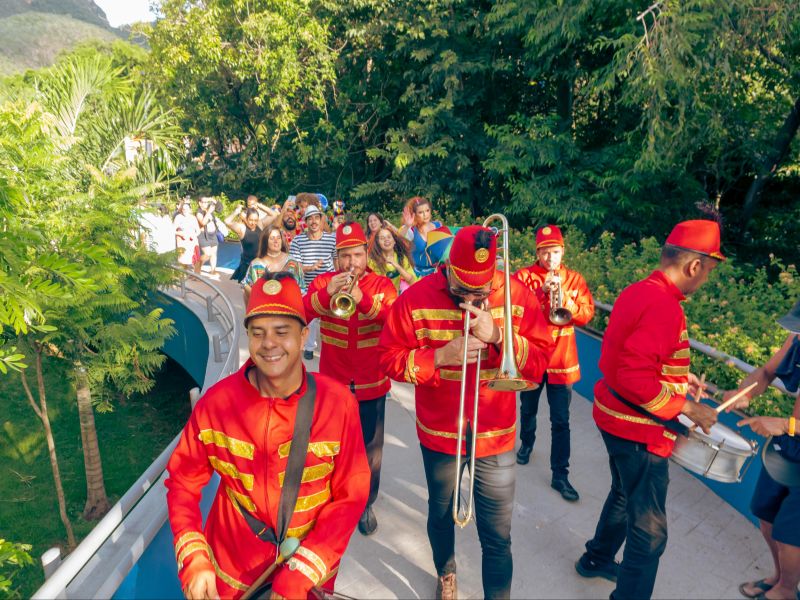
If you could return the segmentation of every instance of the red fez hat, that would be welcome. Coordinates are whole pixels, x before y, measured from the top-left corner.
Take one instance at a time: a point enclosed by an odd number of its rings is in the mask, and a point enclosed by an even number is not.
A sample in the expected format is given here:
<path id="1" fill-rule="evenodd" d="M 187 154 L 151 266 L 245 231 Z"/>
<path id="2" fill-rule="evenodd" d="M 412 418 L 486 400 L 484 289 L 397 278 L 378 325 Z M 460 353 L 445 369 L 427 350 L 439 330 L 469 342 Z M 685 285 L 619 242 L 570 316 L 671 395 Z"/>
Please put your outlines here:
<path id="1" fill-rule="evenodd" d="M 474 225 L 460 228 L 453 239 L 449 255 L 450 271 L 460 285 L 469 288 L 481 288 L 493 279 L 496 266 L 497 242 L 496 237 L 490 228 Z M 476 237 L 482 232 L 487 232 L 489 239 L 489 248 L 475 248 Z"/>
<path id="2" fill-rule="evenodd" d="M 536 249 L 554 246 L 564 246 L 564 240 L 560 229 L 554 225 L 546 225 L 537 231 L 536 236 Z"/>
<path id="3" fill-rule="evenodd" d="M 720 251 L 720 227 L 716 221 L 706 220 L 688 220 L 677 224 L 667 238 L 666 243 L 679 248 L 710 256 L 719 260 L 726 260 Z"/>
<path id="4" fill-rule="evenodd" d="M 356 222 L 343 224 L 338 227 L 336 231 L 336 250 L 345 249 L 367 244 L 366 237 L 360 224 Z"/>
<path id="5" fill-rule="evenodd" d="M 280 280 L 260 278 L 253 284 L 244 321 L 245 328 L 250 318 L 257 316 L 288 316 L 298 318 L 305 327 L 307 323 L 301 290 L 293 277 L 288 276 Z"/>

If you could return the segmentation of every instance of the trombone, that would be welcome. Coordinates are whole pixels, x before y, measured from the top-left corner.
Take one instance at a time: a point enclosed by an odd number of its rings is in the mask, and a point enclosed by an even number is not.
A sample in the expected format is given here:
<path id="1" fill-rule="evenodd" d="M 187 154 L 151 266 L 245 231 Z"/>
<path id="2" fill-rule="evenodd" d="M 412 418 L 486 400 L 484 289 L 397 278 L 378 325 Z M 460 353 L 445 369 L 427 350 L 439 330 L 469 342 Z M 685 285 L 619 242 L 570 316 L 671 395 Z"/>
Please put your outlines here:
<path id="1" fill-rule="evenodd" d="M 489 216 L 483 223 L 484 228 L 494 220 L 501 220 L 502 229 L 495 229 L 498 235 L 503 234 L 502 246 L 504 270 L 504 288 L 503 335 L 501 351 L 501 363 L 495 377 L 486 383 L 491 390 L 514 392 L 535 389 L 539 385 L 521 377 L 514 355 L 510 284 L 509 241 L 510 230 L 507 219 L 501 214 L 497 213 Z M 466 466 L 470 478 L 468 495 L 462 517 L 460 507 L 461 502 L 462 466 L 461 453 L 466 419 L 465 406 L 467 379 L 467 345 L 465 342 L 462 358 L 462 368 L 458 420 L 454 498 L 452 512 L 454 523 L 463 529 L 472 518 L 474 510 L 475 459 L 478 431 L 478 416 L 481 358 L 479 353 L 475 365 L 474 399 L 471 425 L 472 433 L 469 451 L 470 456 Z M 463 336 L 466 340 L 469 334 L 471 313 L 465 310 Z"/>
<path id="2" fill-rule="evenodd" d="M 349 279 L 343 288 L 331 297 L 330 306 L 330 310 L 337 318 L 348 319 L 353 315 L 356 309 L 356 303 L 352 295 L 352 291 L 356 283 L 357 279 L 355 275 L 351 271 Z"/>

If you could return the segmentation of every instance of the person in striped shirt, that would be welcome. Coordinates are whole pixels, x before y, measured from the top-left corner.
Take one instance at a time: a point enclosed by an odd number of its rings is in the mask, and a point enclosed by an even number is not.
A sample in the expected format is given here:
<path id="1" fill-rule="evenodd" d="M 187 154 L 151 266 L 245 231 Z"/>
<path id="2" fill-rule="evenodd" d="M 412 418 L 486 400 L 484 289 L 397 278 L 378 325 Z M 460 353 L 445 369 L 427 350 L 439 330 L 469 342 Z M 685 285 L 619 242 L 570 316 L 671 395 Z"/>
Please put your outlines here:
<path id="1" fill-rule="evenodd" d="M 305 283 L 304 294 L 316 277 L 324 273 L 335 271 L 336 259 L 336 247 L 335 234 L 323 231 L 323 212 L 315 205 L 309 204 L 303 215 L 306 226 L 305 231 L 294 238 L 291 243 L 289 254 L 290 259 L 294 259 L 302 265 Z M 319 333 L 319 319 L 314 319 L 309 325 L 310 332 L 304 346 L 303 358 L 310 361 L 313 357 L 313 352 L 317 345 L 316 341 Z"/>

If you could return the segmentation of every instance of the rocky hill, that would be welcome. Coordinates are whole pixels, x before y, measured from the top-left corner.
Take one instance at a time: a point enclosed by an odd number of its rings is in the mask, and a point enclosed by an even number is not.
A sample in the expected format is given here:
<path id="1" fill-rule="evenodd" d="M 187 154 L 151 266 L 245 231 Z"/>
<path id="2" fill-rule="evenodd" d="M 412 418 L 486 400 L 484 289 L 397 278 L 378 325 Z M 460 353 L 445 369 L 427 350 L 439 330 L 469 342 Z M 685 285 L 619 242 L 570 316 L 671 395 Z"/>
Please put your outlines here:
<path id="1" fill-rule="evenodd" d="M 109 41 L 127 37 L 127 33 L 111 27 L 104 12 L 91 0 L 0 0 L 0 75 L 6 75 L 32 68 L 38 68 L 52 64 L 57 55 L 83 41 L 93 39 Z"/>

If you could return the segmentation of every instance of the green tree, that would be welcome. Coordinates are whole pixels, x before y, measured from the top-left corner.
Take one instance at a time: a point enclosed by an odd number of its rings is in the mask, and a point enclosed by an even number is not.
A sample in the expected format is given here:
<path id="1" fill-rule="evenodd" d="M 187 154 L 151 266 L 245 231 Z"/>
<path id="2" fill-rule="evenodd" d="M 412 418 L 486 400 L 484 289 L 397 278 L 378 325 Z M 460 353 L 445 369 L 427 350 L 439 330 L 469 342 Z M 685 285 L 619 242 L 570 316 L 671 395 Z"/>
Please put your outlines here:
<path id="1" fill-rule="evenodd" d="M 25 567 L 33 564 L 33 560 L 28 553 L 31 549 L 30 545 L 9 542 L 0 538 L 0 593 L 6 598 L 17 598 L 21 596 L 13 586 L 15 576 Z"/>
<path id="2" fill-rule="evenodd" d="M 7 158 L 8 171 L 14 175 L 24 166 L 25 179 L 14 179 L 4 188 L 15 202 L 5 214 L 10 225 L 20 230 L 36 232 L 42 254 L 11 252 L 5 282 L 11 291 L 3 320 L 5 339 L 17 336 L 17 346 L 7 351 L 6 362 L 21 368 L 17 348 L 35 357 L 38 396 L 34 396 L 24 369 L 20 374 L 29 401 L 46 430 L 59 503 L 71 547 L 75 542 L 66 511 L 46 404 L 46 392 L 40 368 L 43 353 L 69 362 L 74 373 L 87 479 L 86 519 L 96 518 L 108 509 L 93 413 L 95 403 L 109 411 L 112 393 L 145 392 L 152 383 L 151 376 L 165 358 L 158 351 L 172 331 L 171 322 L 162 318 L 159 310 L 147 309 L 150 294 L 175 277 L 166 265 L 170 257 L 159 257 L 148 252 L 139 239 L 136 207 L 142 197 L 163 190 L 161 180 L 172 172 L 180 145 L 179 131 L 146 90 L 137 89 L 108 55 L 77 53 L 38 76 L 36 93 L 45 111 L 32 104 L 21 117 L 28 119 L 42 150 L 35 146 L 10 147 L 15 152 Z M 8 122 L 19 126 L 20 110 L 8 112 Z"/>
<path id="3" fill-rule="evenodd" d="M 152 49 L 149 72 L 163 94 L 181 114 L 185 129 L 191 134 L 201 179 L 210 170 L 224 169 L 221 183 L 247 187 L 254 181 L 273 178 L 281 153 L 291 148 L 292 140 L 301 141 L 304 135 L 298 126 L 298 120 L 307 111 L 324 114 L 334 79 L 333 63 L 336 51 L 329 46 L 329 24 L 317 15 L 316 3 L 305 0 L 238 0 L 232 1 L 212 0 L 199 5 L 178 0 L 167 0 L 159 6 L 162 18 L 144 30 Z"/>

